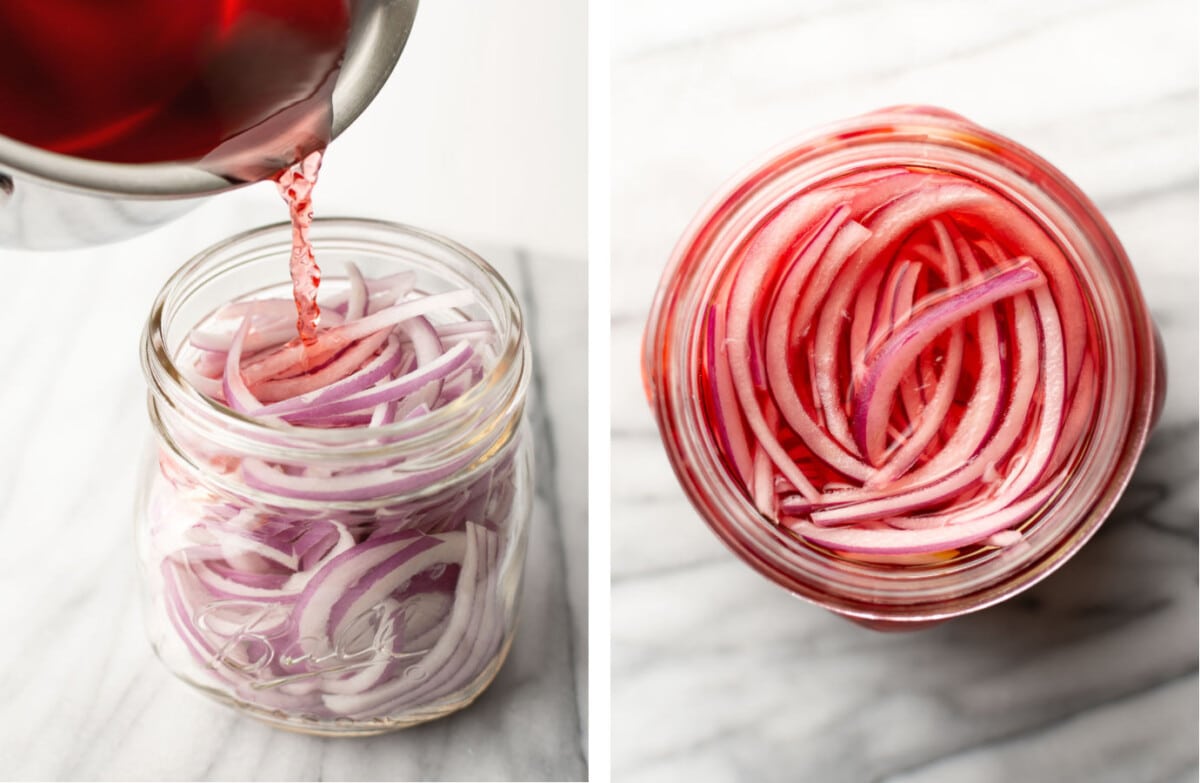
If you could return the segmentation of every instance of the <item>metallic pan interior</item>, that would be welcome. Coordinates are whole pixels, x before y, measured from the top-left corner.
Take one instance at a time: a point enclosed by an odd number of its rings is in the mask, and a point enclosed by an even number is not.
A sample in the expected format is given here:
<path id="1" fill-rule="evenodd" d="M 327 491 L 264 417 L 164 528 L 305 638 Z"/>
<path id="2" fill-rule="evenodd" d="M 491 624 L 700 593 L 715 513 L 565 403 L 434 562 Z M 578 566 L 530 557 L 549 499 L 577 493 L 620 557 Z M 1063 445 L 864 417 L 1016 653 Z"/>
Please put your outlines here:
<path id="1" fill-rule="evenodd" d="M 92 161 L 55 154 L 0 136 L 0 181 L 6 184 L 5 190 L 20 190 L 24 182 L 34 180 L 53 187 L 121 198 L 144 199 L 202 196 L 228 190 L 238 185 L 218 176 L 191 166 L 176 164 L 121 164 Z M 407 40 L 419 0 L 350 0 L 352 19 L 346 54 L 333 95 L 333 134 L 335 138 L 357 118 L 378 92 L 391 72 Z M 5 209 L 6 193 L 0 190 L 0 211 Z"/>

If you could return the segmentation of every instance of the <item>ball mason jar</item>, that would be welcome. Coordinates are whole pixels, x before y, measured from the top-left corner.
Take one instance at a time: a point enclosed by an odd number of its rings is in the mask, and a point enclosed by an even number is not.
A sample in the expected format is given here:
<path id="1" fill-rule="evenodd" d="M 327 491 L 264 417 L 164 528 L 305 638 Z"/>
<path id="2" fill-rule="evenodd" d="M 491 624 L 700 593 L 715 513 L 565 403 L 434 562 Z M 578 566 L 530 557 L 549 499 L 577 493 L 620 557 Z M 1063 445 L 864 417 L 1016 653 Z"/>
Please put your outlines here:
<path id="1" fill-rule="evenodd" d="M 521 312 L 510 288 L 479 256 L 449 240 L 402 225 L 362 220 L 315 220 L 310 233 L 325 279 L 320 292 L 327 297 L 348 284 L 338 270 L 351 261 L 370 279 L 412 269 L 418 292 L 467 288 L 477 302 L 458 311 L 462 318 L 493 323 L 492 362 L 455 397 L 431 412 L 380 426 L 302 427 L 246 417 L 201 394 L 174 362 L 191 330 L 219 307 L 249 295 L 291 296 L 287 275 L 292 233 L 285 223 L 249 232 L 208 249 L 187 263 L 165 284 L 151 312 L 141 345 L 153 439 L 142 472 L 136 519 L 136 540 L 143 579 L 144 613 L 150 641 L 166 668 L 196 689 L 269 724 L 317 735 L 365 735 L 399 729 L 446 715 L 470 704 L 492 681 L 507 655 L 515 631 L 532 496 L 531 440 L 523 417 L 531 360 Z M 388 477 L 352 492 L 346 490 L 362 474 Z M 278 487 L 261 476 L 283 477 Z"/>
<path id="2" fill-rule="evenodd" d="M 1117 237 L 1092 202 L 1053 165 L 1014 142 L 942 109 L 901 105 L 829 125 L 785 145 L 734 177 L 700 212 L 680 239 L 664 272 L 649 317 L 642 348 L 643 380 L 672 468 L 703 520 L 739 558 L 782 588 L 853 621 L 880 630 L 916 629 L 990 606 L 1034 585 L 1064 563 L 1097 531 L 1128 482 L 1166 394 L 1164 353 L 1133 271 Z M 1069 477 L 1015 527 L 1022 535 L 1020 546 L 981 546 L 908 565 L 898 559 L 851 557 L 814 545 L 760 512 L 711 427 L 701 383 L 710 308 L 723 280 L 736 279 L 737 265 L 756 233 L 795 198 L 834 181 L 867 181 L 880 170 L 930 172 L 957 177 L 991 190 L 1036 223 L 1066 257 L 1090 310 L 1099 349 L 1095 411 Z"/>

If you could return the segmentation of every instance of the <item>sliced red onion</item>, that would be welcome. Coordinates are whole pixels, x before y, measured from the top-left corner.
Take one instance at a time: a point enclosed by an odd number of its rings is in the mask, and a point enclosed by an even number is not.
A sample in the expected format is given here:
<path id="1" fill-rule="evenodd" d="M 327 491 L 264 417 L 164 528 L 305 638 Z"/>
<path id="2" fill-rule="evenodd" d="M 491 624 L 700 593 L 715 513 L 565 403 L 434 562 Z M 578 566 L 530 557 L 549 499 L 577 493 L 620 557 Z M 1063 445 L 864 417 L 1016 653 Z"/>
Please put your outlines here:
<path id="1" fill-rule="evenodd" d="M 785 209 L 763 232 L 747 252 L 745 268 L 740 270 L 732 292 L 726 322 L 727 336 L 724 342 L 733 387 L 750 430 L 757 439 L 758 445 L 769 457 L 783 475 L 803 494 L 816 493 L 814 489 L 770 430 L 757 403 L 757 395 L 749 369 L 750 322 L 754 315 L 755 294 L 761 282 L 759 273 L 763 273 L 786 252 L 798 233 L 792 221 L 798 217 Z M 801 257 L 823 253 L 839 227 L 835 222 L 840 211 L 834 210 L 801 251 Z M 800 216 L 805 222 L 812 216 L 802 212 Z"/>
<path id="2" fill-rule="evenodd" d="M 256 415 L 278 416 L 305 410 L 311 406 L 340 399 L 369 389 L 391 373 L 405 359 L 398 336 L 378 333 L 357 343 L 336 360 L 317 372 L 299 378 L 265 382 L 256 388 L 257 396 L 268 404 L 256 411 Z M 385 342 L 381 351 L 379 345 Z"/>
<path id="3" fill-rule="evenodd" d="M 392 400 L 377 405 L 373 411 L 367 426 L 373 427 L 377 427 L 392 423 L 396 420 L 397 400 Z M 422 409 L 420 416 L 428 412 L 428 407 Z"/>
<path id="4" fill-rule="evenodd" d="M 248 487 L 299 500 L 352 502 L 374 499 L 416 490 L 445 478 L 470 464 L 479 455 L 480 449 L 468 451 L 433 467 L 415 469 L 406 465 L 374 471 L 344 474 L 331 477 L 322 477 L 310 474 L 292 476 L 259 460 L 247 458 L 242 464 L 242 477 Z"/>
<path id="5" fill-rule="evenodd" d="M 312 401 L 298 410 L 285 410 L 281 417 L 289 421 L 300 422 L 316 417 L 349 413 L 370 409 L 380 404 L 407 398 L 433 384 L 443 380 L 468 363 L 473 353 L 468 343 L 459 343 L 424 366 L 396 378 L 376 384 L 362 391 L 345 395 L 331 394 L 332 399 Z M 428 400 L 422 399 L 425 404 L 429 404 Z"/>
<path id="6" fill-rule="evenodd" d="M 1017 329 L 1013 347 L 1018 356 L 1015 373 L 1017 377 L 1000 424 L 978 452 L 967 454 L 954 448 L 956 435 L 965 433 L 964 439 L 977 440 L 976 433 L 965 432 L 960 425 L 946 446 L 919 469 L 915 469 L 889 487 L 860 493 L 844 492 L 831 498 L 836 505 L 813 513 L 812 521 L 823 526 L 878 518 L 881 514 L 905 512 L 938 504 L 968 490 L 1009 455 L 1025 429 L 1030 406 L 1036 393 L 1038 377 L 1038 332 L 1032 306 L 1027 298 L 1018 298 L 1015 303 Z"/>
<path id="7" fill-rule="evenodd" d="M 244 413 L 256 410 L 261 407 L 261 403 L 256 399 L 247 386 L 241 374 L 242 347 L 250 328 L 250 321 L 247 317 L 243 322 L 233 340 L 227 357 L 222 386 L 222 390 L 226 403 L 235 410 Z"/>
<path id="8" fill-rule="evenodd" d="M 357 266 L 351 262 L 347 262 L 344 266 L 349 287 L 348 288 L 346 319 L 352 321 L 360 319 L 367 315 L 369 294 L 366 282 Z"/>
<path id="9" fill-rule="evenodd" d="M 288 320 L 282 319 L 266 319 L 242 316 L 251 320 L 252 330 L 243 343 L 243 353 L 248 356 L 288 341 L 295 337 L 294 308 L 293 304 L 292 318 Z M 226 354 L 236 333 L 236 329 L 224 332 L 196 330 L 189 334 L 188 341 L 193 347 L 222 355 Z M 327 327 L 343 324 L 343 318 L 335 311 L 331 311 L 327 318 L 323 312 L 322 324 Z M 273 302 L 276 300 L 264 300 L 264 302 Z"/>
<path id="10" fill-rule="evenodd" d="M 1012 297 L 1044 282 L 1043 278 L 1027 259 L 1018 259 L 1014 267 L 964 289 L 950 292 L 945 297 L 934 297 L 901 328 L 894 330 L 886 342 L 867 359 L 868 369 L 858 390 L 855 401 L 854 435 L 860 449 L 874 465 L 881 465 L 885 439 L 884 427 L 891 410 L 891 402 L 906 369 L 929 344 L 945 329 L 962 322 L 966 317 L 995 302 Z"/>
<path id="11" fill-rule="evenodd" d="M 151 545 L 158 559 L 159 609 L 169 623 L 164 652 L 195 661 L 187 676 L 250 707 L 318 721 L 383 720 L 467 698 L 497 667 L 512 620 L 510 598 L 502 597 L 501 555 L 509 550 L 516 493 L 514 452 L 481 436 L 449 457 L 382 457 L 367 464 L 296 464 L 198 448 L 217 473 L 241 494 L 216 493 L 164 450 L 151 504 Z M 494 325 L 467 316 L 475 296 L 463 290 L 431 295 L 414 290 L 412 273 L 370 281 L 349 263 L 343 290 L 323 303 L 324 324 L 309 347 L 295 341 L 295 309 L 291 300 L 258 298 L 228 304 L 195 329 L 175 359 L 185 378 L 201 393 L 234 410 L 284 428 L 347 427 L 378 428 L 403 419 L 420 436 L 420 422 L 480 382 L 498 353 Z M 466 478 L 449 486 L 445 480 L 462 473 Z"/>
<path id="12" fill-rule="evenodd" d="M 395 563 L 404 564 L 441 545 L 443 539 L 407 532 L 379 540 L 369 540 L 338 556 L 310 580 L 297 600 L 296 633 L 299 646 L 310 656 L 327 654 L 333 646 L 330 642 L 332 628 L 330 616 L 335 606 L 359 580 L 377 565 L 384 563 L 395 569 Z"/>
<path id="13" fill-rule="evenodd" d="M 892 558 L 889 562 L 976 545 L 1011 546 L 1019 542 L 1019 530 L 1049 504 L 1092 420 L 1097 373 L 1094 329 L 1070 261 L 1032 218 L 982 185 L 948 175 L 890 169 L 832 181 L 791 198 L 748 234 L 745 249 L 714 286 L 699 344 L 705 403 L 718 447 L 759 513 L 807 541 L 838 552 Z"/>
<path id="14" fill-rule="evenodd" d="M 399 327 L 411 340 L 415 354 L 417 367 L 426 366 L 436 361 L 445 352 L 445 348 L 437 332 L 427 319 L 419 317 L 407 321 Z M 423 403 L 431 406 L 440 395 L 443 379 L 436 379 L 408 397 L 414 406 Z M 455 368 L 451 368 L 448 374 L 452 374 Z"/>
<path id="15" fill-rule="evenodd" d="M 405 668 L 404 673 L 382 686 L 363 694 L 325 696 L 325 705 L 336 712 L 353 717 L 362 717 L 381 711 L 390 711 L 438 695 L 438 684 L 442 685 L 441 692 L 454 692 L 444 687 L 443 672 L 465 674 L 471 677 L 479 676 L 479 667 L 467 667 L 461 659 L 475 649 L 484 656 L 494 652 L 478 642 L 481 630 L 495 611 L 495 590 L 489 588 L 487 579 L 480 578 L 497 567 L 494 554 L 498 549 L 494 535 L 481 526 L 468 525 L 465 553 L 449 621 L 435 644 L 419 662 Z"/>
<path id="16" fill-rule="evenodd" d="M 791 526 L 792 531 L 812 542 L 839 551 L 874 554 L 916 554 L 947 551 L 978 543 L 997 533 L 1010 529 L 1013 525 L 1025 522 L 1043 505 L 1050 494 L 1050 488 L 1007 504 L 1001 509 L 944 525 L 914 529 L 885 529 L 823 528 L 804 521 Z"/>
<path id="17" fill-rule="evenodd" d="M 742 422 L 741 414 L 737 411 L 732 376 L 723 355 L 727 348 L 724 336 L 724 321 L 718 317 L 716 308 L 712 306 L 708 323 L 709 335 L 706 341 L 706 348 L 710 370 L 710 382 L 717 400 L 723 403 L 714 407 L 713 414 L 717 421 L 717 433 L 741 481 L 748 486 L 751 479 L 751 460 L 750 449 Z M 718 353 L 722 354 L 721 361 L 717 359 Z"/>
<path id="18" fill-rule="evenodd" d="M 373 365 L 367 377 L 377 379 L 385 376 L 402 357 L 399 345 L 385 358 L 392 363 L 380 369 L 375 362 L 375 357 L 382 347 L 393 341 L 393 336 L 382 330 L 353 344 L 327 363 L 304 372 L 261 382 L 254 387 L 255 396 L 264 403 L 277 403 L 316 391 L 324 391 L 334 384 L 342 384 L 349 376 L 360 375 L 368 365 Z M 360 381 L 362 388 L 369 387 L 370 383 Z M 262 410 L 258 410 L 257 415 L 269 415 Z"/>
<path id="19" fill-rule="evenodd" d="M 837 465 L 840 470 L 851 476 L 865 475 L 866 468 L 857 455 L 849 452 L 822 427 L 815 414 L 821 392 L 814 387 L 811 397 L 814 402 L 812 413 L 801 399 L 796 388 L 791 382 L 795 361 L 801 360 L 791 348 L 794 314 L 786 309 L 787 303 L 794 302 L 804 278 L 797 280 L 789 279 L 773 313 L 767 335 L 767 365 L 772 397 L 786 422 L 813 452 L 826 462 Z M 860 246 L 867 236 L 861 225 L 851 224 L 844 243 L 835 249 L 830 242 L 828 254 L 836 264 L 843 261 Z M 813 487 L 796 484 L 796 489 L 812 500 L 820 495 Z M 826 249 L 812 246 L 813 257 L 805 260 L 806 266 L 813 267 Z"/>
<path id="20" fill-rule="evenodd" d="M 411 318 L 471 305 L 474 300 L 473 294 L 465 290 L 430 295 L 391 306 L 360 319 L 321 331 L 311 345 L 296 340 L 279 347 L 276 351 L 242 368 L 247 384 L 251 385 L 280 376 L 288 371 L 319 366 L 351 344 L 381 330 L 396 326 Z"/>

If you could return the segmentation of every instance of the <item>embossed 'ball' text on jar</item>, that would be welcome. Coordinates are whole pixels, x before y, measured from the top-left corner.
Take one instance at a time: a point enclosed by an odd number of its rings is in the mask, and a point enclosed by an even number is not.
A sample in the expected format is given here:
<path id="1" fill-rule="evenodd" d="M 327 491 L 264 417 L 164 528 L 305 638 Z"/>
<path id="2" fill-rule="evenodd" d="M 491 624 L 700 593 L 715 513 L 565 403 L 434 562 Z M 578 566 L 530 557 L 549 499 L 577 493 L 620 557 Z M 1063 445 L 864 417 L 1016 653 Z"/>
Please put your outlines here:
<path id="1" fill-rule="evenodd" d="M 349 295 L 345 264 L 352 262 L 368 282 L 411 272 L 411 290 L 426 295 L 461 288 L 473 293 L 473 303 L 428 318 L 448 342 L 472 340 L 483 361 L 474 368 L 438 381 L 438 404 L 418 415 L 325 428 L 242 415 L 198 390 L 177 360 L 195 327 L 229 302 L 266 297 L 291 298 L 286 273 L 291 244 L 290 227 L 278 225 L 242 234 L 199 254 L 168 281 L 151 309 L 142 351 L 154 437 L 143 471 L 135 525 L 148 633 L 157 655 L 177 677 L 220 701 L 281 728 L 326 735 L 364 735 L 394 730 L 437 718 L 467 706 L 490 684 L 508 654 L 516 624 L 532 496 L 531 442 L 523 419 L 531 359 L 519 305 L 501 277 L 477 255 L 447 239 L 393 223 L 337 219 L 316 221 L 310 232 L 325 278 L 320 291 L 326 302 Z"/>
<path id="2" fill-rule="evenodd" d="M 1096 532 L 1125 488 L 1166 395 L 1165 357 L 1133 270 L 1116 236 L 1092 202 L 1055 167 L 1014 142 L 942 109 L 913 106 L 887 109 L 829 125 L 782 147 L 735 177 L 703 208 L 679 242 L 662 278 L 643 339 L 643 380 L 669 459 L 685 491 L 709 528 L 744 562 L 791 593 L 873 629 L 918 629 L 995 604 L 1033 585 L 1063 564 Z"/>

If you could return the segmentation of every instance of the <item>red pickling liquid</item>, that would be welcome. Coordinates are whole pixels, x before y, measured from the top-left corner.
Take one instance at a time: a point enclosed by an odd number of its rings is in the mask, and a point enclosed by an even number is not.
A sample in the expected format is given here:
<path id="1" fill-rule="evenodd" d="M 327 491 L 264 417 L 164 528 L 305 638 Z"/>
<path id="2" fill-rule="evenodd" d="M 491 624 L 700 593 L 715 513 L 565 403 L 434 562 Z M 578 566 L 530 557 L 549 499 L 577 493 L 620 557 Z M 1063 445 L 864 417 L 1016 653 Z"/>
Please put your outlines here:
<path id="1" fill-rule="evenodd" d="M 898 446 L 912 429 L 914 421 L 910 416 L 908 402 L 915 402 L 918 409 L 927 397 L 927 388 L 937 377 L 937 371 L 944 363 L 948 335 L 944 334 L 924 350 L 914 365 L 892 409 L 887 438 L 889 450 Z M 915 467 L 923 463 L 958 425 L 973 390 L 979 366 L 979 354 L 971 350 L 973 338 L 968 338 L 968 349 L 963 356 L 962 368 L 952 403 L 930 447 L 917 460 Z M 810 333 L 800 334 L 798 328 L 791 332 L 792 376 L 803 403 L 821 425 L 825 424 L 815 387 L 815 367 L 810 358 L 814 350 Z M 816 459 L 794 432 L 784 424 L 777 424 L 776 432 L 782 443 L 813 484 L 820 488 L 850 482 L 848 478 L 820 459 Z M 848 416 L 852 413 L 851 346 L 848 330 L 839 335 L 836 366 L 842 405 Z M 946 283 L 926 266 L 918 279 L 916 290 L 918 297 L 946 287 Z M 890 318 L 892 305 L 889 297 L 879 297 L 872 321 Z M 1003 325 L 1003 314 L 1010 306 L 1001 303 L 997 308 L 1002 336 L 1008 340 L 1015 338 Z M 887 270 L 905 253 L 902 248 L 893 258 L 879 261 L 872 267 Z M 976 318 L 970 317 L 968 331 L 974 334 Z M 928 236 L 914 234 L 924 241 L 928 242 Z M 910 239 L 907 246 L 918 244 Z"/>
<path id="2" fill-rule="evenodd" d="M 307 153 L 326 147 L 330 136 L 330 98 L 344 51 L 350 23 L 346 0 L 2 0 L 0 14 L 0 134 L 52 152 L 97 160 L 124 163 L 187 161 L 239 182 L 265 179 Z"/>
<path id="3" fill-rule="evenodd" d="M 885 496 L 904 500 L 974 464 L 979 474 L 891 513 L 881 510 L 851 523 L 864 530 L 918 526 L 925 515 L 954 514 L 1000 496 L 1007 481 L 1018 481 L 1026 462 L 1037 459 L 1037 475 L 1017 497 L 1032 497 L 1071 470 L 1071 463 L 1090 429 L 1091 402 L 1100 369 L 1096 331 L 1077 279 L 1046 266 L 1049 257 L 1026 258 L 1026 267 L 1039 267 L 1042 282 L 1033 289 L 1008 295 L 953 321 L 962 341 L 952 348 L 952 328 L 914 329 L 933 338 L 909 361 L 885 361 L 899 354 L 897 346 L 919 343 L 903 336 L 907 324 L 927 321 L 917 316 L 958 293 L 968 298 L 988 286 L 988 281 L 1016 274 L 1022 258 L 1049 251 L 1045 233 L 1030 245 L 1015 241 L 1008 225 L 991 224 L 989 212 L 998 206 L 936 213 L 897 230 L 901 233 L 878 254 L 853 255 L 795 278 L 793 270 L 806 268 L 800 255 L 838 204 L 872 233 L 900 212 L 900 197 L 919 203 L 922 192 L 943 200 L 958 186 L 951 177 L 925 179 L 925 171 L 892 171 L 831 183 L 807 197 L 820 204 L 789 244 L 781 247 L 768 266 L 753 261 L 752 244 L 741 261 L 728 265 L 716 283 L 702 334 L 699 366 L 703 409 L 727 466 L 763 514 L 788 528 L 804 529 L 814 510 L 827 513 Z M 752 392 L 756 414 L 815 493 L 803 493 L 753 433 L 744 400 Z M 1041 309 L 1055 313 L 1057 355 L 1045 343 L 1044 326 L 1027 314 Z M 885 366 L 895 367 L 900 379 L 894 393 L 871 395 Z M 738 312 L 750 313 L 745 353 L 732 335 Z M 934 229 L 935 222 L 969 255 L 944 253 Z M 800 409 L 817 434 L 805 436 L 794 426 Z M 847 272 L 857 257 L 868 260 L 849 278 Z M 1057 433 L 1048 454 L 1044 431 Z M 867 411 L 883 410 L 882 419 L 868 420 Z M 749 309 L 736 303 L 752 291 Z M 1053 386 L 1058 404 L 1047 408 Z M 956 279 L 948 279 L 951 256 Z M 791 278 L 805 282 L 789 290 Z M 1018 357 L 1027 357 L 1022 375 Z"/>
<path id="4" fill-rule="evenodd" d="M 316 261 L 309 233 L 313 218 L 311 194 L 316 183 L 323 156 L 322 151 L 315 151 L 277 176 L 276 181 L 280 193 L 288 205 L 293 234 L 293 241 L 289 266 L 297 312 L 297 327 L 301 340 L 308 345 L 316 340 L 320 311 L 316 298 L 321 278 L 321 273 Z"/>
<path id="5" fill-rule="evenodd" d="M 1163 383 L 1149 313 L 1121 244 L 1093 203 L 1048 162 L 1017 143 L 951 113 L 931 107 L 899 106 L 836 122 L 771 152 L 710 199 L 678 242 L 657 291 L 641 348 L 646 391 L 672 468 L 701 518 L 739 559 L 782 589 L 842 616 L 879 630 L 907 630 L 937 623 L 1008 600 L 1066 562 L 1112 512 L 1153 423 L 1153 396 Z"/>

